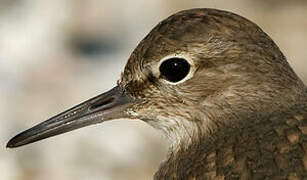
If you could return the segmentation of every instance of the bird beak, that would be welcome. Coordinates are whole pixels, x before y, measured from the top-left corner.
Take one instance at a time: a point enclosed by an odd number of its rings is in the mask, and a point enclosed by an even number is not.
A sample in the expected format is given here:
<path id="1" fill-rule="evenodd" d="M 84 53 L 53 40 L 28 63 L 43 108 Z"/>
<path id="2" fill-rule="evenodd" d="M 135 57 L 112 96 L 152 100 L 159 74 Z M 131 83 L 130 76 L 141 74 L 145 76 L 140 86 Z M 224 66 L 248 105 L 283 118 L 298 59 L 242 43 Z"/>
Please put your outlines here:
<path id="1" fill-rule="evenodd" d="M 129 117 L 126 110 L 133 105 L 136 101 L 117 86 L 116 87 L 107 92 L 97 96 L 82 103 L 45 121 L 17 135 L 10 140 L 7 145 L 8 148 L 12 148 L 17 147 L 31 143 L 50 137 L 58 135 L 64 133 L 87 126 L 94 124 L 100 123 L 108 120 L 122 118 L 127 118 Z"/>

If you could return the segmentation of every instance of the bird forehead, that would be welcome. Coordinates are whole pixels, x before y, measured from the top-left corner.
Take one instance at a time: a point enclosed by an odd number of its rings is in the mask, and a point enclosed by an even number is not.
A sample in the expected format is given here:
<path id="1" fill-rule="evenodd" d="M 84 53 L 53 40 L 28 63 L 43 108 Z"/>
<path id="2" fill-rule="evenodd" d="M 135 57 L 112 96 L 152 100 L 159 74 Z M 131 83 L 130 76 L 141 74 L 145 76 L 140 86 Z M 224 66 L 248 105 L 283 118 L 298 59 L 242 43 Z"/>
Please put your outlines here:
<path id="1" fill-rule="evenodd" d="M 238 37 L 247 36 L 243 39 L 248 39 L 254 37 L 253 39 L 261 39 L 256 36 L 263 35 L 258 26 L 246 19 L 238 15 L 228 12 L 212 9 L 193 9 L 191 10 L 181 11 L 167 18 L 154 27 L 152 31 L 142 40 L 133 52 L 126 65 L 127 69 L 135 69 L 140 70 L 148 65 L 156 62 L 160 60 L 164 57 L 171 54 L 179 54 L 183 52 L 191 53 L 195 53 L 195 50 L 199 52 L 208 49 L 208 53 L 212 52 L 212 47 L 217 48 L 223 48 L 230 44 L 236 43 Z"/>
<path id="2" fill-rule="evenodd" d="M 265 42 L 269 41 L 267 37 L 257 25 L 242 17 L 233 13 L 212 9 L 191 9 L 193 10 L 181 11 L 171 16 L 159 23 L 138 45 L 132 53 L 125 67 L 124 72 L 121 77 L 120 85 L 124 86 L 131 84 L 141 84 L 151 79 L 154 75 L 152 69 L 155 66 L 165 57 L 175 54 L 186 54 L 191 57 L 193 57 L 194 64 L 198 65 L 202 64 L 206 64 L 206 59 L 212 58 L 210 61 L 219 58 L 224 60 L 231 59 L 226 57 L 235 57 L 237 58 L 241 51 L 241 44 L 252 44 L 253 46 L 259 44 L 265 44 L 260 42 Z M 238 40 L 243 39 L 242 42 Z"/>

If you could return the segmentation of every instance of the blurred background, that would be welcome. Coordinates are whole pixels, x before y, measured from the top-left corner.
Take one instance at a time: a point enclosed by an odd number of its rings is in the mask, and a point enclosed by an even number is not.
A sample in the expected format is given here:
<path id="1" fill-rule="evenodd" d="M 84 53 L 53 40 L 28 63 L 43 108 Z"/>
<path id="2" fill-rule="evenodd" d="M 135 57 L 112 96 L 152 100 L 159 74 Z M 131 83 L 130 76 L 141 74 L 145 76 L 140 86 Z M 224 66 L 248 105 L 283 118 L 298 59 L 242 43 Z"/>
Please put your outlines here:
<path id="1" fill-rule="evenodd" d="M 152 128 L 140 121 L 118 120 L 85 128 L 17 149 L 6 149 L 5 145 L 10 138 L 20 132 L 68 108 L 103 92 L 113 87 L 119 77 L 130 54 L 137 44 L 159 21 L 180 10 L 198 7 L 208 7 L 228 10 L 239 14 L 253 21 L 272 37 L 287 57 L 289 62 L 302 79 L 307 83 L 307 9 L 307 0 L 234 0 L 230 1 L 222 0 L 167 0 L 135 0 L 131 1 L 121 0 L 114 1 L 102 0 L 0 0 L 0 142 L 0 179 L 7 180 L 96 180 L 100 179 L 107 180 L 115 179 L 136 180 L 151 179 L 159 164 L 165 157 L 167 148 L 165 140 Z"/>

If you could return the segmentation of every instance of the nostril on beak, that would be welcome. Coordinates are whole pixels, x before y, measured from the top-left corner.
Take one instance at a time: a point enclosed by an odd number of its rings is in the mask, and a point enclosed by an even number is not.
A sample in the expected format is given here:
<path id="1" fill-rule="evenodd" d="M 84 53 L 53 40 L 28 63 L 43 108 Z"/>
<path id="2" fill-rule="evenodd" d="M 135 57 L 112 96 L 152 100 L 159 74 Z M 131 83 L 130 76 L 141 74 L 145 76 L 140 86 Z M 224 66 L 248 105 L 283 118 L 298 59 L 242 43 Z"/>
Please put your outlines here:
<path id="1" fill-rule="evenodd" d="M 114 97 L 108 97 L 110 98 L 103 99 L 93 103 L 89 108 L 90 110 L 105 109 L 112 107 L 112 105 L 115 99 Z"/>

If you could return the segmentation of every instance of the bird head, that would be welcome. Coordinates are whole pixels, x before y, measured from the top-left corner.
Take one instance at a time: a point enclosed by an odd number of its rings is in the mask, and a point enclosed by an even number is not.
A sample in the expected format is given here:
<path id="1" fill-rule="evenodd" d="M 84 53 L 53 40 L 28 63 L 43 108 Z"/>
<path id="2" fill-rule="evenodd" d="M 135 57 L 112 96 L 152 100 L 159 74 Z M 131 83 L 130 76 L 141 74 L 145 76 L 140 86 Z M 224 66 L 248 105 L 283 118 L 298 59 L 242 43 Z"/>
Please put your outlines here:
<path id="1" fill-rule="evenodd" d="M 118 82 L 118 86 L 108 92 L 91 99 L 48 120 L 16 136 L 8 143 L 8 147 L 15 147 L 30 143 L 92 124 L 96 124 L 108 120 L 121 118 L 140 119 L 163 132 L 174 145 L 186 140 L 190 141 L 196 137 L 219 131 L 219 127 L 235 123 L 244 123 L 244 119 L 240 118 L 256 115 L 268 115 L 272 112 L 291 106 L 303 91 L 303 84 L 293 71 L 277 46 L 266 33 L 261 30 L 256 24 L 238 15 L 224 11 L 212 9 L 194 9 L 178 12 L 161 22 L 140 42 L 131 55 Z"/>
<path id="2" fill-rule="evenodd" d="M 268 115 L 272 112 L 291 106 L 296 101 L 298 94 L 301 94 L 304 86 L 288 64 L 285 57 L 271 38 L 254 23 L 238 15 L 228 12 L 210 9 L 195 9 L 176 13 L 160 23 L 152 30 L 136 48 L 129 59 L 121 78 L 119 85 L 135 98 L 142 99 L 142 102 L 129 109 L 131 115 L 145 121 L 157 129 L 162 130 L 171 142 L 176 144 L 180 141 L 190 140 L 200 135 L 214 133 L 222 126 L 241 123 L 241 117 L 245 118 L 255 115 Z"/>

